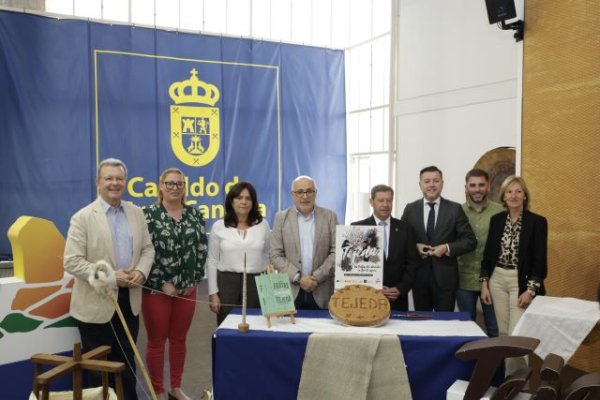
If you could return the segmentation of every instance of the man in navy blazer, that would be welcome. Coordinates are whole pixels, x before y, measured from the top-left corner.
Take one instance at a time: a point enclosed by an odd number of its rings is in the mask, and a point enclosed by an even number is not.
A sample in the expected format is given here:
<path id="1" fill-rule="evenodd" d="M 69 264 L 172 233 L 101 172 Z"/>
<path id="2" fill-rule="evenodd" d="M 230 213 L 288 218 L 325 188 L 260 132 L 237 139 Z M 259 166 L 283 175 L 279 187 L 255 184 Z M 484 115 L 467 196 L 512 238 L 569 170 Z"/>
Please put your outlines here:
<path id="1" fill-rule="evenodd" d="M 412 227 L 407 223 L 395 218 L 391 217 L 394 191 L 389 185 L 376 185 L 371 190 L 370 204 L 373 209 L 373 215 L 365 219 L 351 223 L 351 225 L 380 225 L 383 221 L 387 243 L 387 249 L 384 249 L 383 286 L 383 294 L 389 299 L 391 309 L 408 311 L 408 294 L 412 287 L 419 260 L 417 252 L 415 236 Z"/>
<path id="2" fill-rule="evenodd" d="M 440 197 L 443 187 L 443 174 L 435 165 L 421 169 L 419 185 L 424 197 L 408 204 L 405 208 L 401 219 L 411 225 L 415 233 L 417 242 L 416 247 L 421 259 L 413 287 L 413 297 L 416 310 L 427 311 L 454 311 L 456 294 L 458 287 L 458 269 L 456 257 L 474 250 L 477 243 L 476 238 L 470 226 L 467 218 L 460 204 Z"/>

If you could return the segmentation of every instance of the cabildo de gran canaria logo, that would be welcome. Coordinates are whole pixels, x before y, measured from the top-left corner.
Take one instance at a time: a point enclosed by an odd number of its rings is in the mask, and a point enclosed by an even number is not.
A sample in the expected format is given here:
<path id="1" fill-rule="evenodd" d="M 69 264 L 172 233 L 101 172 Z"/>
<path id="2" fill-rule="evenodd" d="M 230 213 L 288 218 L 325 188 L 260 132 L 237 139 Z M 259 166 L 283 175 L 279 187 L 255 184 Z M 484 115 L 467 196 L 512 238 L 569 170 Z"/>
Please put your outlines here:
<path id="1" fill-rule="evenodd" d="M 199 167 L 209 164 L 218 153 L 220 145 L 220 123 L 219 108 L 214 106 L 220 98 L 220 92 L 216 86 L 197 79 L 198 72 L 195 68 L 190 71 L 190 79 L 179 82 L 174 82 L 169 88 L 169 94 L 175 104 L 170 106 L 171 122 L 171 146 L 175 154 L 180 161 L 192 167 Z M 193 103 L 197 105 L 181 105 Z M 201 104 L 209 106 L 199 106 Z"/>

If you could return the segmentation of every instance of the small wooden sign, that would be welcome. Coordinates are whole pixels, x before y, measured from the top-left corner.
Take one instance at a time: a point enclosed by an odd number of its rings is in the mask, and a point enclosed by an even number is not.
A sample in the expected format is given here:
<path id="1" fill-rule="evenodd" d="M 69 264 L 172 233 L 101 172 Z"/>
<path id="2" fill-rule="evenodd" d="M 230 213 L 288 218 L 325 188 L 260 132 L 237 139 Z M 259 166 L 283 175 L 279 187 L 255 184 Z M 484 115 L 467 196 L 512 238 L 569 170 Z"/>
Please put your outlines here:
<path id="1" fill-rule="evenodd" d="M 290 315 L 292 323 L 295 323 L 294 315 L 296 311 L 289 279 L 286 274 L 272 273 L 267 273 L 256 277 L 256 285 L 258 293 L 262 315 L 267 318 L 268 327 L 271 327 L 270 316 L 277 316 Z"/>

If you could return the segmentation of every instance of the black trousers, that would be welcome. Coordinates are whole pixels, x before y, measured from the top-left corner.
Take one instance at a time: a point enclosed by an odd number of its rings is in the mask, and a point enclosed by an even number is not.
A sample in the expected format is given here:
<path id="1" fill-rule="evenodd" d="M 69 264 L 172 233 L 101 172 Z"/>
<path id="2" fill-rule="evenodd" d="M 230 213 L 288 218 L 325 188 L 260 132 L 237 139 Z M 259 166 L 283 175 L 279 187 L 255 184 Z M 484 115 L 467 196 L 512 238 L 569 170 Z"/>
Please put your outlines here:
<path id="1" fill-rule="evenodd" d="M 317 304 L 312 293 L 307 292 L 300 288 L 297 296 L 295 300 L 295 308 L 298 310 L 302 309 L 313 310 L 317 310 L 321 309 Z"/>
<path id="2" fill-rule="evenodd" d="M 432 270 L 433 266 L 430 261 L 420 265 L 421 270 L 417 274 L 417 278 L 413 287 L 413 294 L 414 306 L 416 311 L 446 311 L 451 312 L 455 310 L 456 289 L 446 290 L 439 287 L 436 281 L 434 274 Z"/>
<path id="3" fill-rule="evenodd" d="M 243 273 L 230 272 L 226 271 L 217 271 L 217 283 L 219 290 L 218 294 L 222 305 L 217 315 L 217 325 L 220 325 L 230 312 L 233 307 L 242 307 L 243 281 Z M 260 302 L 257 291 L 255 277 L 260 274 L 246 274 L 247 308 L 260 308 Z"/>
<path id="4" fill-rule="evenodd" d="M 104 323 L 86 323 L 81 321 L 77 321 L 82 345 L 82 350 L 84 353 L 103 345 L 111 346 L 111 351 L 108 356 L 108 360 L 125 363 L 125 368 L 122 375 L 123 380 L 124 394 L 127 400 L 137 400 L 136 383 L 136 378 L 135 373 L 136 367 L 134 353 L 116 310 L 110 322 Z M 118 297 L 118 303 L 124 316 L 128 327 L 136 342 L 139 330 L 139 318 L 132 313 L 130 305 L 128 288 L 119 288 Z M 88 372 L 88 383 L 90 387 L 97 387 L 102 385 L 101 373 Z M 114 379 L 111 377 L 110 385 L 114 388 Z"/>

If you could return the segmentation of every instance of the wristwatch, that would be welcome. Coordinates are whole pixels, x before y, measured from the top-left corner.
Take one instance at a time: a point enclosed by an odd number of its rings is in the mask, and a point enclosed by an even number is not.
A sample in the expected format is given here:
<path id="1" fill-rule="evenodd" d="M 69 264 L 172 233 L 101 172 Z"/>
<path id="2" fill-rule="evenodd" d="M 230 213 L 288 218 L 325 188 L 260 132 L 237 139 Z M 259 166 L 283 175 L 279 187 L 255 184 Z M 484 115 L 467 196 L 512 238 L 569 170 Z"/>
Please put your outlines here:
<path id="1" fill-rule="evenodd" d="M 299 285 L 299 283 L 301 275 L 300 273 L 297 273 L 294 277 L 292 281 L 292 284 L 297 285 Z"/>

